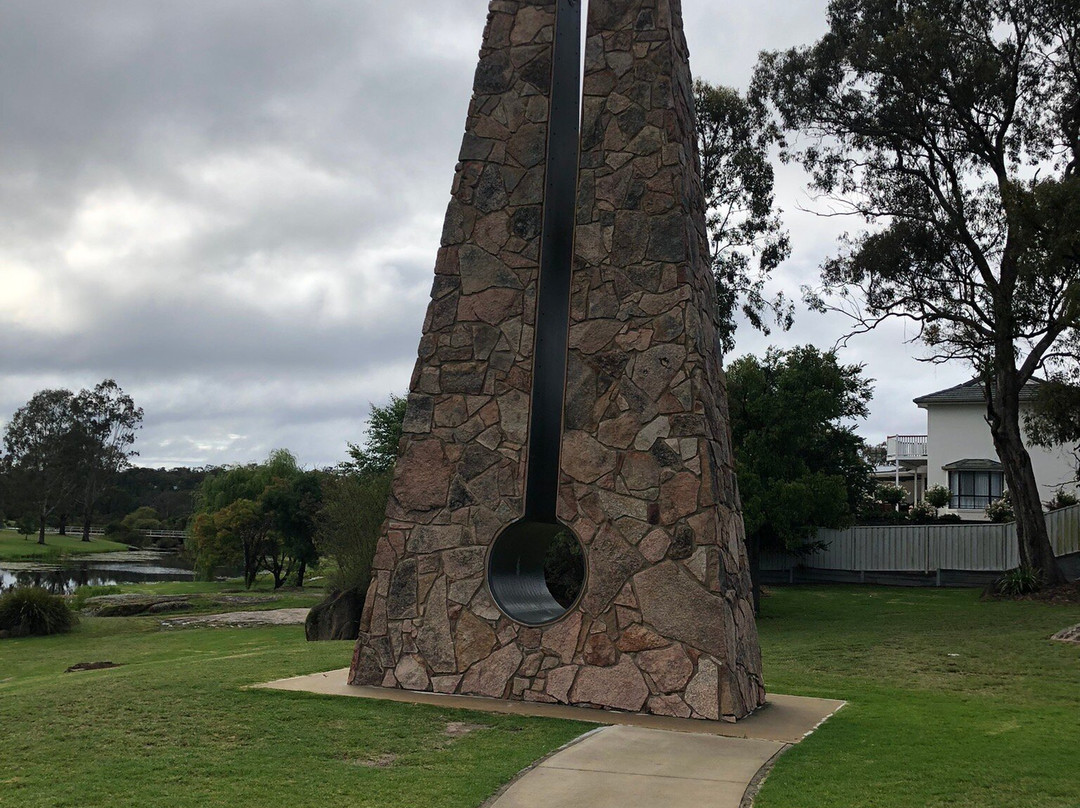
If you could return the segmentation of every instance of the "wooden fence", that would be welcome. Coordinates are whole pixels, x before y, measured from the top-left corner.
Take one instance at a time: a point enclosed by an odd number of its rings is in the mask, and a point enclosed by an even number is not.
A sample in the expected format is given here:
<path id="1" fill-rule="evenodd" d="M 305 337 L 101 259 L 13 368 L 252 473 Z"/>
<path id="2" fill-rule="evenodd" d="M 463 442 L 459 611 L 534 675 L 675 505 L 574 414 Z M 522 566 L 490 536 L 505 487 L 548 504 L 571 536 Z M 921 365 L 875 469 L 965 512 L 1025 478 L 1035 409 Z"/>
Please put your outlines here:
<path id="1" fill-rule="evenodd" d="M 976 524 L 947 524 L 912 526 L 863 526 L 840 530 L 820 530 L 816 539 L 828 545 L 826 549 L 802 558 L 780 553 L 762 553 L 761 566 L 762 571 L 786 571 L 798 566 L 820 570 L 839 570 L 857 572 L 934 573 L 944 570 L 980 572 L 1001 572 L 1019 565 L 1017 538 L 1015 523 L 1002 524 L 980 523 Z M 1080 505 L 1047 513 L 1046 520 L 1052 546 L 1058 557 L 1080 553 Z"/>

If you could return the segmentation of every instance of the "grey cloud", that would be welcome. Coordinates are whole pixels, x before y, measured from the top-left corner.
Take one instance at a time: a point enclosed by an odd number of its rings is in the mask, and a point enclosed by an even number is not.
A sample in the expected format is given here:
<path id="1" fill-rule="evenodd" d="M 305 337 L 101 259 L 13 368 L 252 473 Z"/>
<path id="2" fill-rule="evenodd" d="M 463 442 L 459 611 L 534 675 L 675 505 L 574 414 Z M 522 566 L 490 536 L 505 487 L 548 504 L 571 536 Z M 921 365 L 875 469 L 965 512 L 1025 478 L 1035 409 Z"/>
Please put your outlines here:
<path id="1" fill-rule="evenodd" d="M 390 3 L 367 0 L 187 0 L 180 2 L 38 0 L 5 4 L 0 36 L 0 389 L 0 416 L 8 415 L 38 389 L 49 386 L 83 387 L 114 376 L 147 411 L 139 461 L 150 465 L 259 460 L 275 447 L 288 446 L 308 465 L 332 464 L 343 457 L 346 440 L 359 440 L 370 403 L 405 390 L 411 373 L 485 16 L 484 0 Z M 752 6 L 684 0 L 693 68 L 709 80 L 745 87 L 758 51 L 808 42 L 823 31 L 825 0 L 795 4 L 772 0 Z M 930 382 L 931 370 L 913 363 L 898 331 L 855 342 L 844 361 L 865 361 L 879 386 L 867 432 L 910 431 L 913 395 L 954 381 Z M 841 226 L 798 211 L 811 204 L 798 171 L 784 168 L 778 179 L 778 201 L 787 211 L 796 252 L 774 281 L 791 295 L 812 279 Z M 808 342 L 829 347 L 842 332 L 843 324 L 802 311 L 793 332 L 764 338 L 743 328 L 737 352 Z"/>

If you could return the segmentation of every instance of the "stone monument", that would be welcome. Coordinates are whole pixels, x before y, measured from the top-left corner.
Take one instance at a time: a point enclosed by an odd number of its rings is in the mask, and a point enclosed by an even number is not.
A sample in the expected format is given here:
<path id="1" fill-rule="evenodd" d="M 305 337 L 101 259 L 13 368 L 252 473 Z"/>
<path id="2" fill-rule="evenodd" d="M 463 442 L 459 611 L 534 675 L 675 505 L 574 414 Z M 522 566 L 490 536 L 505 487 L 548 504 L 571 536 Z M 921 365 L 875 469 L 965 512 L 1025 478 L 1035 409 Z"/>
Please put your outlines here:
<path id="1" fill-rule="evenodd" d="M 764 693 L 739 501 L 734 477 L 693 118 L 692 88 L 679 0 L 591 0 L 582 77 L 580 70 L 581 0 L 492 0 L 408 403 L 400 454 L 350 675 L 350 683 L 733 721 L 762 705 Z M 544 580 L 544 554 L 562 536 L 580 543 L 586 572 L 577 600 L 557 603 Z"/>

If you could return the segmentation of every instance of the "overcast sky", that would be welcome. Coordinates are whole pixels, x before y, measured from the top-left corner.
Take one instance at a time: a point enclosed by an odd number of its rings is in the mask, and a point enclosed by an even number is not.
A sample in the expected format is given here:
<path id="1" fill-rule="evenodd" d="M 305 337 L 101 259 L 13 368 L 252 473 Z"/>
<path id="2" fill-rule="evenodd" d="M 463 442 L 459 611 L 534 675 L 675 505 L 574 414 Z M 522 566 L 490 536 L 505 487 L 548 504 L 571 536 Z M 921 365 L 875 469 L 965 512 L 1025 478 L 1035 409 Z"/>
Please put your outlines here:
<path id="1" fill-rule="evenodd" d="M 157 467 L 262 460 L 274 447 L 288 447 L 309 467 L 344 459 L 347 440 L 360 441 L 370 404 L 407 391 L 486 13 L 486 0 L 449 0 L 389 3 L 370 0 L 94 0 L 0 0 L 0 421 L 46 386 L 77 389 L 113 377 L 146 410 L 138 463 Z M 760 0 L 754 4 L 683 0 L 695 76 L 745 88 L 758 51 L 808 43 L 824 32 L 824 0 Z M 877 387 L 871 417 L 859 430 L 869 439 L 925 430 L 925 418 L 911 398 L 967 379 L 966 367 L 937 368 L 914 361 L 920 353 L 899 326 L 855 341 L 841 356 L 847 363 L 865 363 Z M 787 166 L 779 173 L 777 194 L 795 250 L 773 284 L 797 297 L 800 284 L 812 282 L 840 232 L 859 223 L 815 216 L 822 204 L 806 195 L 802 173 Z M 762 353 L 768 344 L 832 346 L 848 324 L 800 309 L 794 330 L 767 338 L 742 328 L 736 353 Z"/>

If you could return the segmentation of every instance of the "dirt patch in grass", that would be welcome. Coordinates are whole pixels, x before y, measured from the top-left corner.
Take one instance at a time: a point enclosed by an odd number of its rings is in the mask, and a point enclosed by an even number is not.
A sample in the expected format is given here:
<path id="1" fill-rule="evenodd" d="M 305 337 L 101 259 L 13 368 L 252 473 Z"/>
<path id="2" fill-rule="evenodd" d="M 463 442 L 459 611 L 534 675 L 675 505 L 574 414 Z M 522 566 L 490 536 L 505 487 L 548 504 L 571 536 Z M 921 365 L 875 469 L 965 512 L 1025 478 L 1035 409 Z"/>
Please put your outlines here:
<path id="1" fill-rule="evenodd" d="M 462 722 L 450 722 L 445 725 L 444 733 L 447 737 L 454 739 L 462 737 L 472 732 L 485 729 L 487 727 L 481 724 L 473 724 Z"/>
<path id="2" fill-rule="evenodd" d="M 355 765 L 367 768 L 390 768 L 397 762 L 398 755 L 390 753 L 386 753 L 373 758 L 363 759 L 359 759 L 352 761 Z"/>
<path id="3" fill-rule="evenodd" d="M 109 661 L 100 661 L 98 662 L 84 662 L 78 663 L 66 669 L 65 673 L 106 669 L 120 667 L 120 664 Z"/>
<path id="4" fill-rule="evenodd" d="M 1080 605 L 1080 580 L 1069 583 L 1054 587 L 1048 587 L 1033 593 L 1017 596 L 1010 596 L 998 594 L 991 585 L 984 593 L 984 598 L 1002 601 L 1024 601 L 1041 602 L 1056 605 Z"/>

